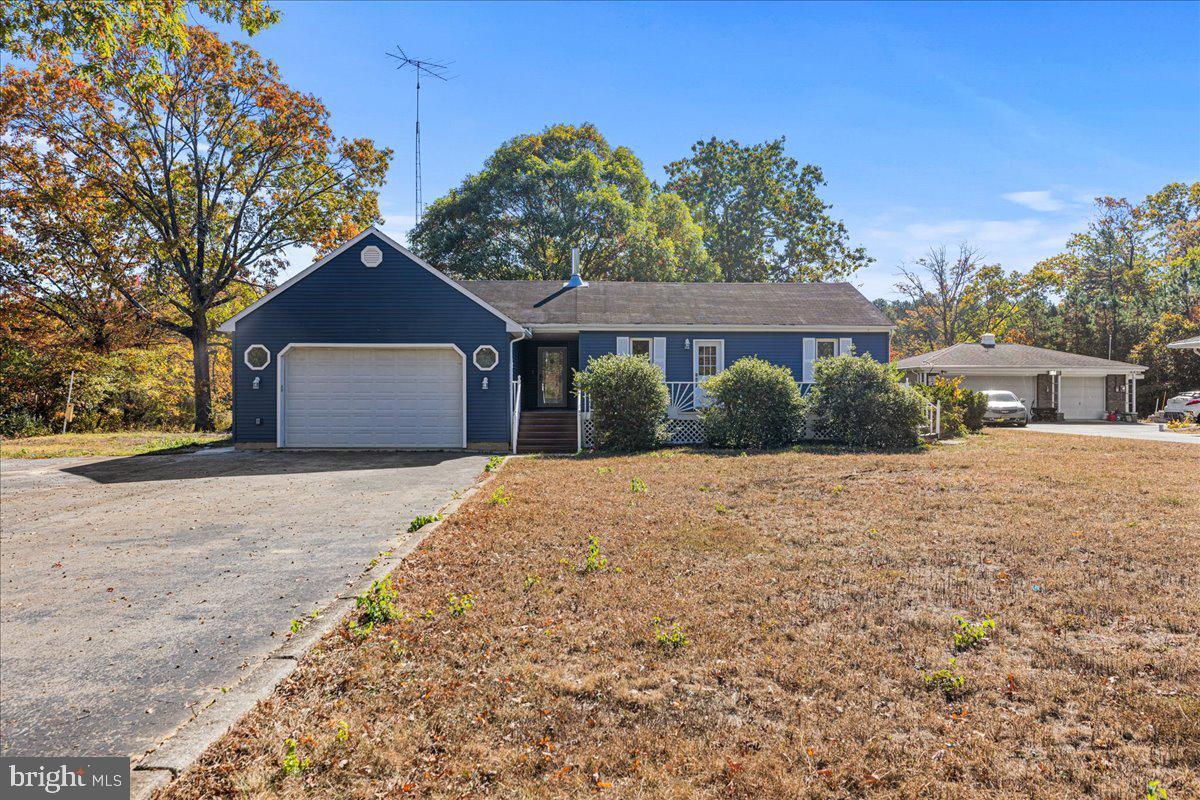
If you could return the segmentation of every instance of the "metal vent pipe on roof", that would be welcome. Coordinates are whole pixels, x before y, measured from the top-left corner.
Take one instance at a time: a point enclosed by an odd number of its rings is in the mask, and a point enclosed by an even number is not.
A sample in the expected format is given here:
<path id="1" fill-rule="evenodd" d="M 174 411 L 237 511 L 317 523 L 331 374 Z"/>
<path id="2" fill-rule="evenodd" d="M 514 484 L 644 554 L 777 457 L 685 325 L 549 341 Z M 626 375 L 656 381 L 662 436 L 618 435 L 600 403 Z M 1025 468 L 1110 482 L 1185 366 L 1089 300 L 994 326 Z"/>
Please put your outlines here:
<path id="1" fill-rule="evenodd" d="M 563 284 L 564 288 L 579 288 L 588 286 L 588 283 L 582 279 L 579 270 L 579 264 L 580 252 L 577 246 L 572 249 L 572 273 L 569 279 Z"/>
<path id="2" fill-rule="evenodd" d="M 995 334 L 991 333 L 984 333 L 981 338 L 981 344 L 985 347 L 994 347 L 996 344 Z"/>

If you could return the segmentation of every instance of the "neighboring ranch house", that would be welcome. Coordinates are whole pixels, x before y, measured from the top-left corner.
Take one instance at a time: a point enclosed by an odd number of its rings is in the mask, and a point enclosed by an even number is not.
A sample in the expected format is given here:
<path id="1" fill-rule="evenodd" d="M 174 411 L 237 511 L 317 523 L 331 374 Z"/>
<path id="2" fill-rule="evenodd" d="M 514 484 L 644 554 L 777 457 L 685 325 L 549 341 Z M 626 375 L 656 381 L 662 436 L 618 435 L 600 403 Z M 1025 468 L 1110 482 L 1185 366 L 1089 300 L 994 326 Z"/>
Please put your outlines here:
<path id="1" fill-rule="evenodd" d="M 985 334 L 980 343 L 962 343 L 928 353 L 899 360 L 894 365 L 908 374 L 914 382 L 932 383 L 937 377 L 962 377 L 962 387 L 977 390 L 1008 390 L 1018 396 L 1035 417 L 1068 420 L 1100 420 L 1110 413 L 1127 414 L 1136 412 L 1137 383 L 1144 374 L 1146 367 L 1123 362 L 1018 344 L 997 343 L 993 335 Z"/>
<path id="2" fill-rule="evenodd" d="M 290 279 L 220 327 L 233 338 L 233 437 L 238 446 L 512 450 L 573 449 L 586 441 L 588 408 L 572 387 L 572 375 L 592 357 L 608 353 L 642 354 L 662 368 L 673 399 L 669 413 L 676 441 L 699 441 L 696 409 L 699 382 L 743 356 L 757 356 L 790 368 L 799 383 L 808 384 L 815 358 L 854 351 L 887 362 L 892 326 L 879 310 L 849 284 L 775 284 L 582 282 L 576 274 L 568 281 L 454 281 L 372 227 Z"/>

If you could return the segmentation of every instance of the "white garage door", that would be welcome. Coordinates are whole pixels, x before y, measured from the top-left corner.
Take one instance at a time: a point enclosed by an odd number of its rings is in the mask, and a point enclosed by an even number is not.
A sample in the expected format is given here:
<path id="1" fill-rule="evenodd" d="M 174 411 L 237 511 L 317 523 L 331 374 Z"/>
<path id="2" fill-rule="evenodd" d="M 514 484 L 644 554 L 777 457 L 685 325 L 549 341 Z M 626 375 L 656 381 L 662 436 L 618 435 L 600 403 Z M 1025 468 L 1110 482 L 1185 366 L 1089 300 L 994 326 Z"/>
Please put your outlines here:
<path id="1" fill-rule="evenodd" d="M 977 391 L 992 390 L 1010 391 L 1023 400 L 1028 410 L 1036 400 L 1036 377 L 1031 376 L 998 375 L 992 376 L 964 375 L 960 386 Z"/>
<path id="2" fill-rule="evenodd" d="M 283 360 L 282 446 L 309 447 L 459 448 L 464 446 L 463 358 L 450 348 L 338 348 L 302 347 L 289 349 Z"/>
<path id="3" fill-rule="evenodd" d="M 1063 376 L 1061 380 L 1061 391 L 1062 395 L 1060 409 L 1066 420 L 1099 420 L 1105 415 L 1105 377 L 1073 377 Z"/>

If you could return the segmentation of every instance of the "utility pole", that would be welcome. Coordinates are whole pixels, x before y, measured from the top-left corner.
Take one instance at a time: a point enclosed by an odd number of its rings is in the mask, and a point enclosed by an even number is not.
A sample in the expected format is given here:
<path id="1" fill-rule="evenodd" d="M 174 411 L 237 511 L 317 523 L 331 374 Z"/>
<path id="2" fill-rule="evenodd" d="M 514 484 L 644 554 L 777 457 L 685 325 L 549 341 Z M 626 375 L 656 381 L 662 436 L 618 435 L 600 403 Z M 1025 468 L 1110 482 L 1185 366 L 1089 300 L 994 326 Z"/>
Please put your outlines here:
<path id="1" fill-rule="evenodd" d="M 422 184 L 420 106 L 421 79 L 422 73 L 446 82 L 449 78 L 444 74 L 449 65 L 409 57 L 401 47 L 397 46 L 397 53 L 387 53 L 386 55 L 398 61 L 397 69 L 402 70 L 409 67 L 413 67 L 416 77 L 416 110 L 415 133 L 415 221 L 419 224 L 423 211 Z"/>

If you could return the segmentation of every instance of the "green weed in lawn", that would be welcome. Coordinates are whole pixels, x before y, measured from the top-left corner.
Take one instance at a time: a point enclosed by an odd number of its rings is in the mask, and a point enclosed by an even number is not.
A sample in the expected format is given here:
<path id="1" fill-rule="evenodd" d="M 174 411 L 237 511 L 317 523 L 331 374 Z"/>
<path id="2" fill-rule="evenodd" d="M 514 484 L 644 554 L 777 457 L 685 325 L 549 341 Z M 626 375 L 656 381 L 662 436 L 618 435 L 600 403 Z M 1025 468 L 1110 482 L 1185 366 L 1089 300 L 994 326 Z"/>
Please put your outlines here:
<path id="1" fill-rule="evenodd" d="M 511 498 L 505 486 L 500 486 L 490 495 L 489 503 L 494 506 L 509 507 Z"/>
<path id="2" fill-rule="evenodd" d="M 435 514 L 433 515 L 419 515 L 412 520 L 408 528 L 408 532 L 411 533 L 418 531 L 423 527 L 434 522 L 442 520 L 442 514 Z"/>
<path id="3" fill-rule="evenodd" d="M 350 621 L 350 630 L 360 637 L 365 637 L 372 631 L 375 625 L 389 622 L 397 618 L 395 603 L 398 595 L 391 583 L 390 577 L 386 577 L 381 580 L 374 581 L 369 589 L 356 598 L 357 619 Z"/>
<path id="4" fill-rule="evenodd" d="M 960 628 L 954 635 L 955 650 L 964 651 L 983 646 L 990 640 L 990 632 L 994 630 L 996 624 L 993 619 L 987 618 L 977 622 L 971 622 L 959 615 L 954 618 Z"/>
<path id="5" fill-rule="evenodd" d="M 453 594 L 448 595 L 451 617 L 464 617 L 474 606 L 475 604 L 473 595 L 468 593 L 460 597 Z"/>
<path id="6" fill-rule="evenodd" d="M 657 644 L 669 653 L 687 646 L 689 642 L 679 623 L 675 622 L 668 627 L 660 617 L 655 617 L 651 620 Z"/>
<path id="7" fill-rule="evenodd" d="M 956 658 L 950 658 L 947 666 L 928 673 L 923 673 L 923 678 L 925 685 L 928 690 L 940 692 L 947 700 L 952 700 L 961 696 L 965 691 L 965 677 L 956 670 Z"/>
<path id="8" fill-rule="evenodd" d="M 298 742 L 293 738 L 289 738 L 285 740 L 286 752 L 282 760 L 282 770 L 284 775 L 288 776 L 301 773 L 309 767 L 311 760 L 307 757 L 301 757 L 298 751 Z"/>
<path id="9" fill-rule="evenodd" d="M 631 479 L 630 490 L 634 494 L 641 493 L 645 493 L 647 490 L 647 485 L 640 477 L 635 477 Z"/>

